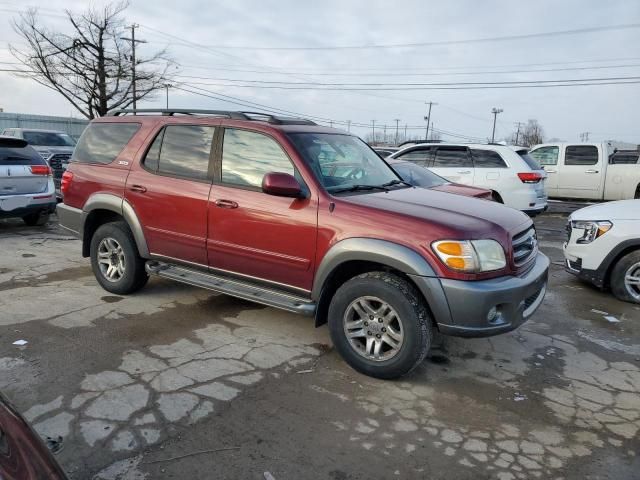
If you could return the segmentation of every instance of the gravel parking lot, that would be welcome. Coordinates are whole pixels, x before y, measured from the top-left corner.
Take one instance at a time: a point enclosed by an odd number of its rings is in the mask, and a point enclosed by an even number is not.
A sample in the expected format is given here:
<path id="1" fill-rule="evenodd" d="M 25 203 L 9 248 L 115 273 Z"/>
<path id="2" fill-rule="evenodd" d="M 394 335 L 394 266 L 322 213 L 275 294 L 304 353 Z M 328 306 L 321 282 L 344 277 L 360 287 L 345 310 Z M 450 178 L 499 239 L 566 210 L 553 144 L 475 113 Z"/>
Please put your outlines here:
<path id="1" fill-rule="evenodd" d="M 62 437 L 62 449 L 56 456 L 72 479 L 111 479 L 177 478 L 264 479 L 267 471 L 276 479 L 520 479 L 541 478 L 640 479 L 640 308 L 617 300 L 573 278 L 562 269 L 562 245 L 566 215 L 579 205 L 554 202 L 550 211 L 536 220 L 542 249 L 553 261 L 547 298 L 535 317 L 515 332 L 490 339 L 446 339 L 414 373 L 398 382 L 378 381 L 353 372 L 332 349 L 326 326 L 315 330 L 313 320 L 155 278 L 138 295 L 123 297 L 107 294 L 94 280 L 88 260 L 80 256 L 80 243 L 52 222 L 45 228 L 27 228 L 19 221 L 0 221 L 0 388 L 43 436 Z M 29 341 L 24 347 L 11 344 L 20 338 Z"/>

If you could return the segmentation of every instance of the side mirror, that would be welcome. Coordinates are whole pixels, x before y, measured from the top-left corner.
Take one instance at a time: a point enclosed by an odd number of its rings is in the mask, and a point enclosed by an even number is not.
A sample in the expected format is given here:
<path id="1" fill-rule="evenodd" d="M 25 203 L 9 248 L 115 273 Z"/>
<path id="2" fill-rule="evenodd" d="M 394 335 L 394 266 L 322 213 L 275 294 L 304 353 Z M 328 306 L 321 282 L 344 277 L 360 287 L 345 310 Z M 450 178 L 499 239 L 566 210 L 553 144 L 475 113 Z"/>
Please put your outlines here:
<path id="1" fill-rule="evenodd" d="M 302 189 L 298 181 L 290 174 L 278 172 L 269 172 L 263 177 L 262 186 L 262 191 L 267 194 L 278 196 L 299 198 L 303 197 Z"/>

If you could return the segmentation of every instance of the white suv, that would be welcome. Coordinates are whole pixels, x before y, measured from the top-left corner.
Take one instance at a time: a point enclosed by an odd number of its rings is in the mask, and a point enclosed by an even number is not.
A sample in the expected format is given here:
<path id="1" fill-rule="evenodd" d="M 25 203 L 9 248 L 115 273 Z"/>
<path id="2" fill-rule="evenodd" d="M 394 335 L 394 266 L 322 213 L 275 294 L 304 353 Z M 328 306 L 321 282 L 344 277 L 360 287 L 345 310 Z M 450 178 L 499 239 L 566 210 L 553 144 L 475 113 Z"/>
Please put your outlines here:
<path id="1" fill-rule="evenodd" d="M 547 209 L 546 179 L 547 174 L 534 159 L 529 156 L 527 148 L 498 145 L 476 144 L 433 143 L 412 145 L 400 150 L 389 157 L 412 162 L 425 167 L 450 181 L 491 190 L 495 200 L 531 215 L 539 214 Z"/>
<path id="2" fill-rule="evenodd" d="M 563 247 L 567 271 L 601 288 L 610 287 L 614 295 L 620 300 L 640 303 L 640 200 L 623 200 L 593 205 L 576 211 L 571 214 L 567 225 L 568 239 Z"/>

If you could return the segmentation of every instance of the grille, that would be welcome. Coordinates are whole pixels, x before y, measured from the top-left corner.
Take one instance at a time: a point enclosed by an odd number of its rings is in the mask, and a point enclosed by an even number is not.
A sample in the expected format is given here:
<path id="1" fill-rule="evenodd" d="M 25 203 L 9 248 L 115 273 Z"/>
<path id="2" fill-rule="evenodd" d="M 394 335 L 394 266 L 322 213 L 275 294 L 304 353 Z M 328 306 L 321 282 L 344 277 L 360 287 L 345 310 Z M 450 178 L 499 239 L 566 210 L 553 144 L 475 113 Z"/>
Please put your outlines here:
<path id="1" fill-rule="evenodd" d="M 71 158 L 71 154 L 55 154 L 48 160 L 49 164 L 52 169 L 54 173 L 54 178 L 61 178 L 63 173 L 65 169 L 63 167 L 63 162 L 67 164 L 70 158 Z"/>
<path id="2" fill-rule="evenodd" d="M 513 237 L 514 262 L 517 267 L 519 267 L 527 263 L 531 258 L 537 254 L 538 246 L 536 232 L 534 227 L 530 227 L 529 229 L 519 233 Z"/>

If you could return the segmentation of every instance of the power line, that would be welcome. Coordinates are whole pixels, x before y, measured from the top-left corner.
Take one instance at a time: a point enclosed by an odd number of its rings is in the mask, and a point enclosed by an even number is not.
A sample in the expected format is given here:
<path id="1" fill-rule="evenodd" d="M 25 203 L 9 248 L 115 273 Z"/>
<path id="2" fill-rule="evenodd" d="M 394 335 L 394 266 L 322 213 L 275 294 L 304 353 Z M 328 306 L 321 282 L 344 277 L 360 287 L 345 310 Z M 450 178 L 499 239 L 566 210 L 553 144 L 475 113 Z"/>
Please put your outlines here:
<path id="1" fill-rule="evenodd" d="M 290 50 L 358 50 L 381 49 L 406 48 L 424 47 L 450 45 L 496 42 L 553 37 L 611 31 L 623 30 L 640 28 L 640 23 L 632 23 L 628 24 L 608 25 L 567 30 L 511 35 L 469 39 L 445 40 L 396 44 L 347 45 L 321 46 L 285 46 L 279 47 L 257 46 L 219 45 L 203 45 L 208 48 L 219 49 L 250 50 L 271 50 L 275 51 Z"/>

